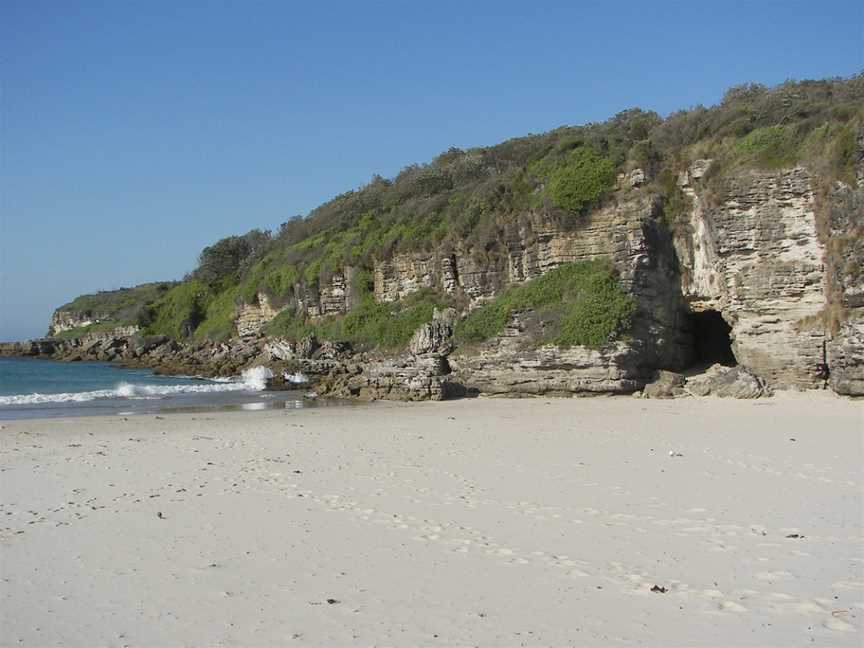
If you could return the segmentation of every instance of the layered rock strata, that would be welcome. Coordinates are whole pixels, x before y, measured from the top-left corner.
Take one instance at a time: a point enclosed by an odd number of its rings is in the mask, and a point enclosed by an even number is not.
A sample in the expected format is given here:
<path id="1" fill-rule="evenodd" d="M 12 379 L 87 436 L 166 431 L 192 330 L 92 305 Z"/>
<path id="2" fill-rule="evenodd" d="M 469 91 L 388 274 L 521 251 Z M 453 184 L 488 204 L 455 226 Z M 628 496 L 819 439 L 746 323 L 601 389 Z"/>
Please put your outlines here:
<path id="1" fill-rule="evenodd" d="M 816 388 L 822 383 L 814 371 L 821 360 L 825 333 L 821 326 L 806 326 L 807 322 L 817 320 L 826 303 L 825 286 L 824 247 L 818 233 L 813 177 L 802 167 L 771 173 L 750 172 L 730 178 L 720 202 L 713 203 L 696 180 L 705 173 L 709 161 L 700 161 L 681 179 L 682 187 L 694 202 L 687 229 L 679 231 L 675 242 L 681 269 L 681 293 L 692 311 L 717 310 L 731 327 L 732 349 L 738 362 L 767 381 L 773 387 Z"/>
<path id="2" fill-rule="evenodd" d="M 73 340 L 47 339 L 0 347 L 0 354 L 37 355 L 61 358 L 110 360 L 184 373 L 231 375 L 254 363 L 300 367 L 323 393 L 362 398 L 435 399 L 466 392 L 501 395 L 629 393 L 644 388 L 660 369 L 680 370 L 694 363 L 693 314 L 715 310 L 730 327 L 731 350 L 742 369 L 733 382 L 739 387 L 750 373 L 769 388 L 821 388 L 826 382 L 839 394 L 864 395 L 864 183 L 824 185 L 803 166 L 771 172 L 744 171 L 727 174 L 720 191 L 710 179 L 713 164 L 708 159 L 695 161 L 677 180 L 693 207 L 675 224 L 642 172 L 628 174 L 610 202 L 565 227 L 532 212 L 511 227 L 501 244 L 504 253 L 491 255 L 457 245 L 421 253 L 401 254 L 373 263 L 372 286 L 377 302 L 392 302 L 429 287 L 455 296 L 467 310 L 485 302 L 507 285 L 532 280 L 564 263 L 602 258 L 610 262 L 637 306 L 628 336 L 599 350 L 541 345 L 525 331 L 530 313 L 518 313 L 503 334 L 473 348 L 454 348 L 449 336 L 456 313 L 450 313 L 421 328 L 404 351 L 388 356 L 353 353 L 347 346 L 311 340 L 293 341 L 261 337 L 265 324 L 287 307 L 310 320 L 345 313 L 358 303 L 354 269 L 345 268 L 309 290 L 298 285 L 290 302 L 278 306 L 263 292 L 238 309 L 236 324 L 242 339 L 219 343 L 180 344 L 161 337 L 143 337 L 134 330 L 86 335 Z M 98 323 L 91 314 L 56 311 L 50 327 L 53 334 Z M 856 172 L 864 178 L 864 150 Z"/>

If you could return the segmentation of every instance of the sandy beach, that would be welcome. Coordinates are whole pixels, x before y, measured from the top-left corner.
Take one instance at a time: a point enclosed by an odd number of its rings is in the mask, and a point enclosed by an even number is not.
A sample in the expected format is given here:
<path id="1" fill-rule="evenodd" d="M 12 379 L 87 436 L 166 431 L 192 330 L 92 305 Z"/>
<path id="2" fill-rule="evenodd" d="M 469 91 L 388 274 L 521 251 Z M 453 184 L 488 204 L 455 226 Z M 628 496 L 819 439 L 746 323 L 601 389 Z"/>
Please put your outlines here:
<path id="1" fill-rule="evenodd" d="M 470 645 L 859 646 L 864 625 L 864 404 L 822 393 L 786 394 L 751 402 L 702 399 L 651 401 L 626 398 L 501 400 L 485 399 L 413 404 L 387 403 L 290 411 L 208 413 L 5 422 L 0 433 L 2 582 L 0 588 L 0 640 L 8 646 L 83 646 Z"/>

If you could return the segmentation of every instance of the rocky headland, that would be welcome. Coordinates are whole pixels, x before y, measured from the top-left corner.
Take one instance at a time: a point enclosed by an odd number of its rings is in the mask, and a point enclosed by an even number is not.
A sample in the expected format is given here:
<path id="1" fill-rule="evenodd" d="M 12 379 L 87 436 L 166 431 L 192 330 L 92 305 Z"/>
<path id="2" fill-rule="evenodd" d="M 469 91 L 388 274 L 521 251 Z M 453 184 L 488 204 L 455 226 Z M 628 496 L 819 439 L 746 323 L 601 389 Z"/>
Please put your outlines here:
<path id="1" fill-rule="evenodd" d="M 864 132 L 859 110 L 841 123 L 796 115 L 777 125 L 756 120 L 746 134 L 710 133 L 673 144 L 663 143 L 687 125 L 682 115 L 664 120 L 636 111 L 602 124 L 516 140 L 488 149 L 449 152 L 427 167 L 409 169 L 393 181 L 375 180 L 367 188 L 339 197 L 300 221 L 286 223 L 278 237 L 253 232 L 206 249 L 192 278 L 178 284 L 156 284 L 80 298 L 54 312 L 46 339 L 0 345 L 0 355 L 112 361 L 172 373 L 226 377 L 254 365 L 268 365 L 277 377 L 302 373 L 319 394 L 368 399 L 435 400 L 473 394 L 504 396 L 634 394 L 657 398 L 707 394 L 753 398 L 778 389 L 831 389 L 843 396 L 864 394 Z M 587 288 L 543 301 L 531 292 L 540 279 L 569 266 L 596 274 L 599 263 L 616 283 L 614 298 L 624 305 L 611 315 L 603 312 L 603 298 L 594 299 Z M 789 102 L 787 86 L 771 90 L 754 88 L 712 109 L 718 114 Z M 863 94 L 861 77 L 838 83 L 826 105 L 842 104 Z M 430 229 L 410 233 L 404 224 L 421 211 Z M 787 143 L 797 119 L 807 145 Z M 602 188 L 574 203 L 573 196 L 596 180 Z M 452 223 L 456 214 L 470 214 L 468 230 Z M 400 339 L 383 332 L 389 323 L 406 330 Z M 374 319 L 380 341 L 365 333 Z M 635 130 L 623 145 L 614 138 Z M 433 228 L 450 222 L 444 235 Z"/>

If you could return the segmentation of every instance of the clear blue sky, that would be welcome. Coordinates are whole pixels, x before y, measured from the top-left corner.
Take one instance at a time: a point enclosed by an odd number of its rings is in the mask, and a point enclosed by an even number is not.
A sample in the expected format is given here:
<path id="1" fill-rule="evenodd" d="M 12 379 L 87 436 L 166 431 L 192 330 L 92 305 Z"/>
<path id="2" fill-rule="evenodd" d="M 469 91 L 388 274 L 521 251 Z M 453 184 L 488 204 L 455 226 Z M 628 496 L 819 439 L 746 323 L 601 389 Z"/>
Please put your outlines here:
<path id="1" fill-rule="evenodd" d="M 363 185 L 375 172 L 390 177 L 409 163 L 427 161 L 446 148 L 492 144 L 513 136 L 606 118 L 633 105 L 661 112 L 716 102 L 727 87 L 749 80 L 773 85 L 789 78 L 844 77 L 864 69 L 864 2 L 849 0 L 761 2 L 510 2 L 506 1 L 364 2 L 74 1 L 0 0 L 0 274 L 0 340 L 44 335 L 52 309 L 81 293 L 178 277 L 193 268 L 200 248 L 222 237 L 257 227 L 270 229 L 342 191 Z"/>

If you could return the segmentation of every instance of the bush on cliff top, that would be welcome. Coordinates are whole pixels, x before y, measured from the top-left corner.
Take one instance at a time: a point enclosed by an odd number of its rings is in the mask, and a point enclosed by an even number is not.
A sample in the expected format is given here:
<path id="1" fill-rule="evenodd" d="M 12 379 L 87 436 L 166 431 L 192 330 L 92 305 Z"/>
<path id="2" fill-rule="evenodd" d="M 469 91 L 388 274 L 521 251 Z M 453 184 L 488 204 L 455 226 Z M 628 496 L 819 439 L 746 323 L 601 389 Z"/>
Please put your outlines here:
<path id="1" fill-rule="evenodd" d="M 156 301 L 178 283 L 174 282 L 157 282 L 144 284 L 134 287 L 83 295 L 62 306 L 58 310 L 71 312 L 86 316 L 97 317 L 111 322 L 110 328 L 121 325 L 138 324 L 143 311 L 148 305 Z"/>
<path id="2" fill-rule="evenodd" d="M 607 262 L 598 260 L 565 264 L 542 276 L 522 284 L 511 285 L 491 302 L 473 311 L 457 326 L 456 337 L 465 342 L 480 342 L 501 333 L 515 312 L 533 310 L 545 325 L 538 341 L 542 343 L 554 343 L 561 347 L 583 346 L 598 349 L 627 331 L 635 305 L 633 298 L 624 292 L 612 268 Z"/>
<path id="3" fill-rule="evenodd" d="M 593 148 L 586 146 L 579 146 L 561 158 L 546 158 L 532 165 L 528 168 L 539 175 L 548 177 L 546 192 L 555 206 L 577 214 L 586 208 L 596 203 L 615 187 L 615 164 L 610 158 L 599 155 Z"/>

